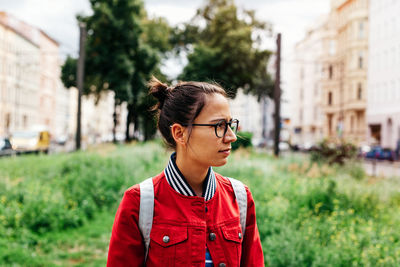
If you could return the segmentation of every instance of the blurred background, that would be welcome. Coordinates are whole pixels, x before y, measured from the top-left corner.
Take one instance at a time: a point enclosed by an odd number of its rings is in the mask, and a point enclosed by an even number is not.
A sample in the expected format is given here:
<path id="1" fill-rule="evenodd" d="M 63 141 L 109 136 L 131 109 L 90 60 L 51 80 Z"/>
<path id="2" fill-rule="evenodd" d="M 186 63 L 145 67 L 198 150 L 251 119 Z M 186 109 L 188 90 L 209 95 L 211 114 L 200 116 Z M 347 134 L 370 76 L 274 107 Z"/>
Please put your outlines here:
<path id="1" fill-rule="evenodd" d="M 72 151 L 76 146 L 78 93 L 76 81 L 79 52 L 79 24 L 84 25 L 85 52 L 80 131 L 83 149 L 90 144 L 113 141 L 146 140 L 153 138 L 156 133 L 152 116 L 147 112 L 153 103 L 147 96 L 146 82 L 152 74 L 167 83 L 175 83 L 179 80 L 206 80 L 220 83 L 232 95 L 231 106 L 233 115 L 240 120 L 241 130 L 253 133 L 252 144 L 259 146 L 271 146 L 274 138 L 274 84 L 276 80 L 276 33 L 282 33 L 282 54 L 280 58 L 280 136 L 282 149 L 309 150 L 323 140 L 346 140 L 353 143 L 365 154 L 372 149 L 389 150 L 398 157 L 400 146 L 400 122 L 396 119 L 400 113 L 399 40 L 399 20 L 394 16 L 398 4 L 381 4 L 377 1 L 236 1 L 168 1 L 131 1 L 123 4 L 98 1 L 48 1 L 26 0 L 13 2 L 1 1 L 0 23 L 1 27 L 0 112 L 0 137 L 8 139 L 16 150 L 28 149 L 27 142 L 23 143 L 22 136 L 45 131 L 50 145 L 45 151 Z"/>
<path id="2" fill-rule="evenodd" d="M 396 266 L 400 263 L 399 232 L 393 225 L 400 225 L 398 183 L 400 170 L 400 1 L 358 0 L 196 0 L 192 1 L 126 0 L 0 0 L 0 265 L 34 266 L 69 265 L 104 266 L 113 214 L 124 189 L 163 169 L 168 159 L 168 153 L 161 143 L 154 116 L 149 110 L 156 103 L 148 95 L 147 81 L 153 76 L 169 84 L 190 80 L 217 82 L 228 91 L 232 117 L 239 119 L 239 139 L 233 146 L 232 162 L 220 170 L 225 174 L 244 180 L 254 191 L 266 263 L 271 266 L 351 265 Z"/>

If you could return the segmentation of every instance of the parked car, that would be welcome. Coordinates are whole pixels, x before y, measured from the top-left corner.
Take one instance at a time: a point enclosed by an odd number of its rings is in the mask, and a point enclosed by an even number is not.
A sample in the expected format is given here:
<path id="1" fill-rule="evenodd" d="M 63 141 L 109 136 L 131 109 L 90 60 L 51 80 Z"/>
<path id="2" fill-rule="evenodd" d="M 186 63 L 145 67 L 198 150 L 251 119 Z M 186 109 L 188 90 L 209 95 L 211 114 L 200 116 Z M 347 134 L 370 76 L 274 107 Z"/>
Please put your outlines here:
<path id="1" fill-rule="evenodd" d="M 369 159 L 387 160 L 392 161 L 396 160 L 396 156 L 394 151 L 388 148 L 383 148 L 380 146 L 375 146 L 368 152 L 367 152 L 365 157 Z"/>
<path id="2" fill-rule="evenodd" d="M 23 131 L 19 132 L 13 132 L 10 140 L 14 150 L 15 150 L 19 153 L 40 152 L 48 153 L 50 145 L 50 135 L 48 131 Z"/>
<path id="3" fill-rule="evenodd" d="M 290 145 L 289 143 L 284 141 L 280 141 L 278 147 L 279 145 L 279 150 L 282 151 L 288 151 L 290 149 Z"/>
<path id="4" fill-rule="evenodd" d="M 16 154 L 16 153 L 13 149 L 11 143 L 9 139 L 4 137 L 0 137 L 0 156 L 7 156 Z"/>
<path id="5" fill-rule="evenodd" d="M 367 153 L 371 151 L 371 147 L 367 145 L 364 144 L 364 145 L 359 146 L 358 151 L 358 156 L 359 158 L 363 158 L 366 157 Z"/>

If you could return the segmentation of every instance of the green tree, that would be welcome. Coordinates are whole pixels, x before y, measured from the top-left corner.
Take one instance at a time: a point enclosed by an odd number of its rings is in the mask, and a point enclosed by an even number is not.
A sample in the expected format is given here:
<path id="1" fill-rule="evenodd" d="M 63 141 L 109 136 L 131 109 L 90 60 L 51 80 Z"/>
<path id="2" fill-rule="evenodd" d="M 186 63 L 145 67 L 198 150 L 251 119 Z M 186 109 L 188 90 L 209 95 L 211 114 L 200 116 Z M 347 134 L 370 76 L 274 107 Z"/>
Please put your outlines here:
<path id="1" fill-rule="evenodd" d="M 130 140 L 132 138 L 129 134 L 129 130 L 132 123 L 135 127 L 134 132 L 137 133 L 141 132 L 143 134 L 145 141 L 153 137 L 156 131 L 154 116 L 149 110 L 155 103 L 153 98 L 148 95 L 147 81 L 154 75 L 165 81 L 166 77 L 161 73 L 160 66 L 160 62 L 168 51 L 172 49 L 170 41 L 170 35 L 171 29 L 165 19 L 156 17 L 154 18 L 149 18 L 145 15 L 142 21 L 143 30 L 140 37 L 140 49 L 133 59 L 137 70 L 132 77 L 132 88 L 137 89 L 132 91 L 133 96 L 128 105 L 128 115 L 126 131 L 126 140 Z"/>
<path id="2" fill-rule="evenodd" d="M 63 83 L 66 88 L 74 87 L 78 86 L 76 84 L 77 64 L 77 59 L 72 57 L 68 55 L 61 69 L 61 79 Z"/>
<path id="3" fill-rule="evenodd" d="M 173 41 L 175 45 L 185 48 L 189 52 L 188 57 L 188 62 L 178 79 L 187 80 L 209 80 L 218 82 L 225 87 L 232 96 L 235 96 L 238 88 L 242 88 L 248 93 L 253 93 L 259 97 L 263 95 L 271 95 L 271 79 L 267 73 L 266 68 L 271 52 L 260 48 L 262 38 L 270 33 L 270 25 L 256 19 L 254 11 L 248 10 L 239 10 L 235 5 L 233 0 L 209 0 L 206 5 L 198 10 L 196 16 L 189 22 L 184 25 L 183 29 L 175 28 Z"/>
<path id="4" fill-rule="evenodd" d="M 85 78 L 85 84 L 84 93 L 99 96 L 103 90 L 112 90 L 115 94 L 115 108 L 123 102 L 128 102 L 128 110 L 126 140 L 130 140 L 129 130 L 133 122 L 137 131 L 139 131 L 140 122 L 139 117 L 148 117 L 147 110 L 142 110 L 143 103 L 148 103 L 146 84 L 152 73 L 159 72 L 159 64 L 163 53 L 170 49 L 169 38 L 169 26 L 164 19 L 158 18 L 148 19 L 141 0 L 89 0 L 94 14 L 86 17 L 78 16 L 78 20 L 86 23 L 88 35 L 86 43 Z M 62 81 L 67 88 L 76 85 L 76 59 L 68 57 L 62 68 Z M 117 122 L 114 116 L 114 130 Z M 152 136 L 149 132 L 144 136 Z M 142 132 L 147 130 L 144 126 Z"/>

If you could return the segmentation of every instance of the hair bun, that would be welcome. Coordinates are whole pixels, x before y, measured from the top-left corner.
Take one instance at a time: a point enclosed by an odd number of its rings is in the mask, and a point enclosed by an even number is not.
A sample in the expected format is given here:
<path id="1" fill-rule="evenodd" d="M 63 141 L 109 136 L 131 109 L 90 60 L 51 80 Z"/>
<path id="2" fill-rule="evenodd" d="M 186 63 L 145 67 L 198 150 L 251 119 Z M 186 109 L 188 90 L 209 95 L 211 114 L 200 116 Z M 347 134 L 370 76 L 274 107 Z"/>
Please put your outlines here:
<path id="1" fill-rule="evenodd" d="M 148 85 L 150 87 L 149 94 L 150 94 L 157 99 L 158 99 L 159 103 L 153 108 L 155 109 L 162 109 L 163 106 L 166 99 L 168 98 L 170 89 L 169 89 L 167 84 L 163 83 L 153 76 L 149 82 Z"/>

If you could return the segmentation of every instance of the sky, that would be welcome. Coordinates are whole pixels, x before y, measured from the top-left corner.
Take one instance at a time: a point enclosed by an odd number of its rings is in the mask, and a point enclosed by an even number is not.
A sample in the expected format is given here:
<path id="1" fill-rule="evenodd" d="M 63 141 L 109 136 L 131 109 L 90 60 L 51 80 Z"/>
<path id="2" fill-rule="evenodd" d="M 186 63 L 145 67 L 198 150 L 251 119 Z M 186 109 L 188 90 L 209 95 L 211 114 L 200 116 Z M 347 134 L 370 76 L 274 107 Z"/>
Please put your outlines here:
<path id="1" fill-rule="evenodd" d="M 5 11 L 30 24 L 43 30 L 50 36 L 60 43 L 60 53 L 64 59 L 68 54 L 76 56 L 78 53 L 79 32 L 76 20 L 76 14 L 91 15 L 91 10 L 89 0 L 0 0 L 0 11 Z M 290 58 L 292 58 L 292 52 L 294 45 L 304 37 L 307 30 L 320 16 L 329 12 L 330 4 L 330 0 L 234 0 L 238 7 L 255 10 L 257 19 L 273 23 L 273 31 L 282 33 L 282 86 L 285 86 L 290 76 Z M 176 25 L 190 19 L 195 13 L 197 8 L 204 4 L 204 0 L 144 0 L 145 7 L 149 15 L 165 17 L 171 25 Z M 183 66 L 175 61 L 166 62 L 164 69 L 168 71 L 167 75 L 172 76 L 178 75 Z M 272 38 L 266 41 L 265 46 L 270 49 L 275 49 L 275 40 Z"/>

